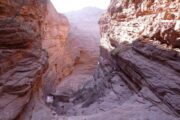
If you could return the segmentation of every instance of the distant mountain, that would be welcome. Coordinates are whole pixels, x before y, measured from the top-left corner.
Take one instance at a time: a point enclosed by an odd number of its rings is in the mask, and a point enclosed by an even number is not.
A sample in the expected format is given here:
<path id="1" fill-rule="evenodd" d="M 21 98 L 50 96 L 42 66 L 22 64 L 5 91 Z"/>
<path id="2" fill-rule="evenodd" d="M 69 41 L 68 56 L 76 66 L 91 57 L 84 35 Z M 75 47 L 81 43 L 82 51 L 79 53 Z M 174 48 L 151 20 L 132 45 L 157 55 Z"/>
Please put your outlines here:
<path id="1" fill-rule="evenodd" d="M 104 10 L 94 7 L 87 7 L 82 9 L 78 11 L 75 11 L 64 14 L 68 17 L 70 24 L 71 22 L 71 27 L 76 27 L 74 28 L 86 31 L 90 31 L 95 30 L 95 32 L 98 32 L 97 36 L 98 34 L 99 36 L 99 27 L 98 22 L 100 17 L 102 14 Z"/>
<path id="2" fill-rule="evenodd" d="M 76 16 L 80 16 L 84 17 L 88 15 L 93 16 L 100 16 L 104 10 L 94 7 L 86 7 L 82 9 L 77 11 L 74 11 L 66 13 L 64 14 L 67 15 L 69 18 L 71 15 Z"/>
<path id="3" fill-rule="evenodd" d="M 87 50 L 88 51 L 92 51 L 100 49 L 99 48 L 99 39 L 100 41 L 99 27 L 98 23 L 99 19 L 102 14 L 104 10 L 94 7 L 87 7 L 80 10 L 71 12 L 65 14 L 67 17 L 70 23 L 71 28 L 70 31 L 69 36 L 69 40 L 72 44 L 72 49 L 75 45 L 76 47 L 78 46 Z M 100 51 L 96 51 L 98 52 Z"/>

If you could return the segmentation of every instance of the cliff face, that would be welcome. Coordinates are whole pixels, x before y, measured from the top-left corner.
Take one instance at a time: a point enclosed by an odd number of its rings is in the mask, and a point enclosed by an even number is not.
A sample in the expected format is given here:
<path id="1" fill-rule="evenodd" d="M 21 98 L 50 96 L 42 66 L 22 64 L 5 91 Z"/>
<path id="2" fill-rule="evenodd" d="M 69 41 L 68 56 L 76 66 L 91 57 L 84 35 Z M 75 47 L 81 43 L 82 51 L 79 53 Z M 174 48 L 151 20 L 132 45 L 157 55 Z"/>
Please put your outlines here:
<path id="1" fill-rule="evenodd" d="M 70 30 L 70 26 L 65 16 L 56 12 L 51 3 L 47 0 L 1 0 L 0 3 L 0 91 L 0 119 L 5 120 L 10 120 L 14 119 L 23 120 L 60 120 L 67 119 L 78 120 L 82 119 L 91 120 L 118 120 L 122 119 L 126 120 L 130 119 L 141 120 L 149 119 L 150 120 L 178 120 L 180 115 L 180 72 L 180 49 L 180 0 L 112 0 L 107 12 L 103 14 L 99 22 L 101 31 L 100 52 L 100 57 L 98 66 L 93 77 L 91 75 L 97 63 L 98 54 L 97 49 L 92 49 L 97 45 L 96 41 L 92 41 L 94 35 L 83 29 L 86 24 L 80 24 L 83 26 L 73 26 Z M 83 35 L 75 33 L 80 31 Z M 72 21 L 70 25 L 75 25 Z M 65 81 L 60 83 L 61 79 Z"/>
<path id="2" fill-rule="evenodd" d="M 74 62 L 74 60 L 72 56 L 71 49 L 70 47 L 67 39 L 69 30 L 69 23 L 66 17 L 63 15 L 57 12 L 54 7 L 50 2 L 48 2 L 47 7 L 47 14 L 44 20 L 45 24 L 44 22 L 44 39 L 42 42 L 43 47 L 48 53 L 49 57 L 48 62 L 49 60 L 49 67 L 43 78 L 44 78 L 45 84 L 44 89 L 46 93 L 46 94 L 54 91 L 56 86 L 57 86 L 62 79 L 71 73 L 73 68 Z"/>
<path id="3" fill-rule="evenodd" d="M 179 24 L 180 16 L 179 12 L 180 4 L 180 0 L 169 1 L 163 0 L 112 0 L 107 12 L 103 14 L 99 22 L 101 34 L 100 47 L 100 58 L 98 67 L 94 76 L 94 80 L 88 83 L 80 90 L 75 94 L 72 101 L 74 105 L 73 107 L 74 113 L 71 109 L 66 112 L 77 115 L 88 120 L 98 119 L 101 120 L 113 120 L 126 119 L 143 120 L 147 119 L 152 120 L 162 119 L 177 120 L 180 114 L 179 110 L 180 110 L 179 104 L 180 98 L 179 94 L 180 88 L 179 75 L 179 65 L 180 59 L 179 48 L 180 28 Z M 73 117 L 74 120 L 79 118 Z"/>
<path id="4" fill-rule="evenodd" d="M 129 1 L 125 0 L 112 0 L 107 12 L 102 17 L 100 21 L 101 35 L 101 51 L 102 59 L 106 61 L 117 70 L 121 73 L 120 78 L 127 84 L 129 88 L 139 95 L 157 105 L 157 106 L 161 104 L 167 107 L 167 108 L 162 107 L 162 109 L 170 109 L 170 113 L 179 117 L 180 113 L 180 109 L 179 104 L 180 98 L 179 94 L 180 88 L 179 84 L 180 56 L 179 52 L 180 36 L 180 0 L 167 1 L 169 0 L 133 0 Z M 156 96 L 159 99 L 154 99 L 152 95 L 148 94 L 149 92 Z"/>
<path id="5" fill-rule="evenodd" d="M 0 119 L 5 120 L 10 120 L 16 118 L 18 114 L 22 111 L 25 106 L 29 101 L 33 90 L 37 91 L 37 88 L 40 84 L 43 73 L 47 67 L 48 63 L 47 58 L 47 53 L 42 49 L 43 29 L 43 23 L 46 10 L 46 0 L 1 0 L 0 3 L 0 63 L 0 89 L 1 87 L 0 94 Z"/>
<path id="6" fill-rule="evenodd" d="M 179 39 L 178 41 L 179 33 L 179 21 L 180 17 L 179 10 L 179 1 L 177 0 L 171 1 L 165 0 L 161 1 L 157 0 L 134 0 L 130 1 L 124 0 L 120 1 L 116 0 L 112 0 L 107 14 L 104 14 L 100 21 L 101 27 L 101 31 L 104 33 L 111 32 L 115 32 L 110 34 L 109 33 L 109 38 L 112 45 L 112 46 L 116 45 L 115 46 L 124 41 L 126 41 L 130 43 L 141 36 L 145 36 L 160 41 L 162 45 L 163 44 L 171 45 L 174 47 L 179 47 Z"/>
<path id="7" fill-rule="evenodd" d="M 46 0 L 28 0 L 15 1 L 13 0 L 0 2 L 0 13 L 1 11 L 0 20 L 0 76 L 1 87 L 0 106 L 0 119 L 6 120 L 17 119 L 24 120 L 28 119 L 36 120 L 38 119 L 49 120 L 54 118 L 54 114 L 48 105 L 49 100 L 48 97 L 54 94 L 55 90 L 62 92 L 68 90 L 63 88 L 64 84 L 62 84 L 56 88 L 62 80 L 70 74 L 74 68 L 75 65 L 76 67 L 73 73 L 69 78 L 70 80 L 77 81 L 80 79 L 83 83 L 85 79 L 89 80 L 96 66 L 98 58 L 98 44 L 96 36 L 93 41 L 93 36 L 87 35 L 90 37 L 87 41 L 92 42 L 92 45 L 96 45 L 95 50 L 92 50 L 92 46 L 86 50 L 84 44 L 74 47 L 75 44 L 71 42 L 75 37 L 78 41 L 77 45 L 81 43 L 80 41 L 85 39 L 82 36 L 72 36 L 72 30 L 68 39 L 69 25 L 68 20 L 64 15 L 57 13 L 50 1 Z M 71 81 L 67 81 L 66 83 L 68 88 L 75 86 L 70 86 L 69 82 L 74 83 Z M 77 82 L 77 90 L 81 84 Z M 89 47 L 86 42 L 84 42 L 87 47 Z M 84 64 L 88 62 L 88 66 Z M 83 27 L 79 28 L 83 30 Z M 84 32 L 88 34 L 88 31 Z"/>
<path id="8" fill-rule="evenodd" d="M 67 37 L 69 28 L 69 24 L 66 17 L 56 12 L 56 11 L 50 2 L 46 0 L 20 0 L 16 1 L 12 0 L 7 1 L 5 0 L 1 0 L 0 3 L 0 60 L 0 80 L 1 84 L 0 109 L 0 119 L 5 120 L 10 120 L 16 118 L 20 113 L 19 119 L 40 119 L 36 116 L 32 115 L 36 109 L 44 107 L 44 114 L 48 109 L 45 105 L 44 98 L 53 91 L 62 78 L 66 76 L 72 71 L 72 67 L 74 63 L 71 57 L 67 43 Z"/>

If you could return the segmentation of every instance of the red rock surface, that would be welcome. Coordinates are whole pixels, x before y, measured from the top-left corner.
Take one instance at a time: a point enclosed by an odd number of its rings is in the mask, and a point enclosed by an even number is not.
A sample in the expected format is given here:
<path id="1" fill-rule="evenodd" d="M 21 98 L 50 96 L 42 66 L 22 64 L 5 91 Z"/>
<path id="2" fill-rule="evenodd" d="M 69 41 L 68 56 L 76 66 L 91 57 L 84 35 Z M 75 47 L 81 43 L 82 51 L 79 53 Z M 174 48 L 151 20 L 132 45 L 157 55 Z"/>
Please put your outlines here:
<path id="1" fill-rule="evenodd" d="M 43 30 L 42 32 L 43 26 L 43 19 L 45 15 L 46 7 L 46 1 L 44 0 L 13 0 L 1 0 L 0 3 L 0 62 L 0 81 L 1 87 L 0 94 L 0 120 L 11 120 L 17 117 L 22 111 L 25 106 L 29 101 L 31 97 L 32 91 L 37 90 L 41 82 L 42 75 L 47 67 L 48 63 L 47 62 L 47 54 L 42 48 Z"/>
<path id="2" fill-rule="evenodd" d="M 178 0 L 171 1 L 165 0 L 162 1 L 158 0 L 146 0 L 142 1 L 142 0 L 129 1 L 129 2 L 125 0 L 112 0 L 112 1 L 107 14 L 104 14 L 100 21 L 101 27 L 101 31 L 104 32 L 114 32 L 114 34 L 110 34 L 109 37 L 111 39 L 111 43 L 116 45 L 121 42 L 126 41 L 130 43 L 141 36 L 144 36 L 149 37 L 155 40 L 159 40 L 161 43 L 165 43 L 169 45 L 176 46 L 179 44 L 178 38 L 179 36 L 179 21 L 180 17 L 179 10 L 180 6 Z"/>
<path id="3" fill-rule="evenodd" d="M 178 120 L 180 115 L 180 80 L 179 82 L 180 74 L 180 42 L 180 0 L 112 0 L 107 12 L 103 14 L 99 22 L 101 34 L 100 57 L 97 68 L 93 77 L 91 75 L 97 64 L 98 48 L 92 50 L 98 43 L 94 37 L 97 28 L 93 28 L 88 30 L 83 29 L 87 21 L 77 26 L 78 30 L 73 26 L 70 31 L 70 26 L 75 24 L 71 22 L 70 24 L 65 16 L 56 12 L 51 3 L 47 0 L 1 0 L 0 3 L 0 97 L 0 120 L 62 120 L 66 119 L 71 120 L 80 120 L 84 119 L 89 120 L 160 120 Z"/>
<path id="4" fill-rule="evenodd" d="M 48 68 L 44 74 L 42 76 L 42 83 L 40 87 L 39 85 L 39 91 L 34 91 L 34 93 L 32 96 L 31 100 L 27 106 L 24 110 L 24 111 L 19 118 L 20 120 L 24 120 L 28 119 L 37 120 L 41 119 L 45 120 L 49 120 L 53 118 L 52 110 L 48 106 L 47 100 L 48 96 L 55 92 L 56 88 L 62 80 L 72 72 L 75 62 L 75 61 L 72 55 L 70 46 L 67 39 L 69 31 L 69 23 L 66 17 L 56 11 L 51 2 L 47 1 L 46 5 L 46 9 L 45 16 L 43 22 L 43 32 L 44 34 L 42 42 L 42 47 L 48 54 Z M 42 114 L 44 115 L 39 115 Z"/>
<path id="5" fill-rule="evenodd" d="M 72 55 L 70 46 L 68 42 L 68 35 L 70 26 L 68 21 L 66 17 L 64 15 L 57 12 L 54 7 L 50 2 L 48 2 L 47 7 L 47 12 L 46 16 L 44 20 L 44 39 L 42 42 L 43 47 L 48 53 L 49 58 L 48 59 L 49 63 L 49 67 L 47 71 L 43 77 L 45 82 L 44 91 L 45 92 L 49 93 L 54 91 L 56 86 L 58 85 L 61 80 L 62 80 L 68 75 L 72 72 L 74 64 L 74 59 Z"/>

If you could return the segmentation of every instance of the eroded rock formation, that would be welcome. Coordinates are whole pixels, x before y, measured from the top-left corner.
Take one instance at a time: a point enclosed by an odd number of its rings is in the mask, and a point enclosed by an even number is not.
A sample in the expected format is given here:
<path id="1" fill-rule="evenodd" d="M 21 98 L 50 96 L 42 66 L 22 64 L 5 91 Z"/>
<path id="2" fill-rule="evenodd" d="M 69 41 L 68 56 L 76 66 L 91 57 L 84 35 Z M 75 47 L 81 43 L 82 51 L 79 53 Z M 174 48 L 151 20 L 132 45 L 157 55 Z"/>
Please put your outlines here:
<path id="1" fill-rule="evenodd" d="M 124 80 L 134 91 L 138 93 L 144 87 L 146 87 L 160 99 L 162 103 L 168 106 L 172 110 L 173 114 L 179 116 L 180 114 L 178 105 L 180 100 L 179 91 L 179 62 L 180 58 L 179 54 L 179 50 L 173 50 L 173 48 L 179 48 L 180 28 L 179 24 L 180 18 L 179 10 L 180 6 L 180 0 L 168 1 L 165 0 L 161 1 L 160 0 L 128 1 L 124 0 L 124 1 L 113 0 L 108 10 L 108 13 L 103 15 L 100 21 L 102 33 L 102 40 L 101 38 L 102 46 L 102 51 L 105 55 L 104 57 L 106 60 L 105 56 L 109 56 L 109 58 L 115 60 L 116 64 L 121 71 L 130 79 L 128 80 Z M 111 52 L 111 55 L 109 54 L 111 49 L 115 49 Z M 144 93 L 144 96 L 151 98 Z M 167 48 L 170 46 L 172 46 L 172 48 Z"/>
<path id="2" fill-rule="evenodd" d="M 47 0 L 1 0 L 0 3 L 0 96 L 0 120 L 62 120 L 66 119 L 71 120 L 79 120 L 83 119 L 90 120 L 147 120 L 145 119 L 154 120 L 178 120 L 180 115 L 180 80 L 180 50 L 180 0 L 112 0 L 106 13 L 103 14 L 99 22 L 100 26 L 101 36 L 100 57 L 98 66 L 93 77 L 91 75 L 94 68 L 97 63 L 97 54 L 97 49 L 90 51 L 94 44 L 90 45 L 85 42 L 79 42 L 88 36 L 87 31 L 83 31 L 83 35 L 72 33 L 76 28 L 75 26 L 68 35 L 70 27 L 68 20 L 64 15 L 57 13 L 51 3 Z M 84 79 L 88 83 L 78 82 L 74 89 L 70 82 L 74 80 L 80 81 L 77 79 Z M 69 82 L 59 82 L 66 79 Z M 83 83 L 84 86 L 79 86 L 79 83 Z M 85 46 L 89 47 L 86 50 Z M 68 85 L 71 87 L 69 90 Z"/>
<path id="3" fill-rule="evenodd" d="M 87 44 L 84 39 L 84 42 L 88 48 L 87 50 L 81 41 L 83 37 L 81 36 L 74 36 L 78 41 L 70 42 L 74 40 L 72 30 L 68 38 L 69 27 L 70 28 L 68 20 L 64 15 L 57 13 L 50 1 L 46 0 L 41 0 L 35 1 L 31 0 L 13 1 L 0 1 L 1 9 L 1 37 L 0 41 L 1 55 L 1 64 L 0 68 L 1 80 L 1 95 L 0 99 L 1 104 L 0 119 L 9 120 L 16 118 L 22 120 L 27 119 L 40 120 L 38 119 L 48 120 L 53 119 L 53 115 L 52 111 L 46 102 L 48 102 L 47 97 L 55 94 L 56 89 L 61 92 L 62 88 L 56 88 L 59 83 L 72 72 L 74 66 L 76 66 L 74 73 L 77 75 L 75 79 L 87 79 L 86 77 L 91 78 L 93 71 L 96 67 L 99 53 L 98 46 L 98 35 L 93 37 L 89 34 L 84 38 L 89 38 L 89 43 L 92 39 L 92 45 L 96 45 L 95 49 L 90 48 L 90 44 Z M 80 31 L 82 32 L 83 27 L 80 27 Z M 84 73 L 78 73 L 76 71 L 80 71 Z M 70 79 L 74 78 L 72 74 Z M 75 44 L 80 46 L 74 47 Z M 92 30 L 98 30 L 97 28 Z M 39 115 L 41 113 L 44 115 Z"/>
<path id="4" fill-rule="evenodd" d="M 5 0 L 1 0 L 0 3 L 0 62 L 0 80 L 1 84 L 0 105 L 0 120 L 11 120 L 17 117 L 22 111 L 25 106 L 29 101 L 31 97 L 32 91 L 36 91 L 40 85 L 42 76 L 48 65 L 47 57 L 47 53 L 42 48 L 43 30 L 43 26 L 42 26 L 44 19 L 46 8 L 46 0 Z"/>
<path id="5" fill-rule="evenodd" d="M 72 62 L 71 55 L 68 50 L 67 39 L 68 32 L 69 28 L 69 24 L 66 17 L 56 12 L 56 11 L 52 5 L 48 0 L 21 0 L 17 1 L 11 0 L 7 1 L 3 0 L 0 3 L 1 18 L 0 19 L 0 50 L 0 73 L 1 91 L 0 102 L 1 106 L 0 111 L 0 120 L 10 120 L 16 118 L 22 111 L 26 107 L 27 109 L 25 114 L 26 118 L 24 118 L 22 113 L 20 119 L 40 119 L 37 117 L 34 118 L 32 114 L 36 108 L 39 108 L 37 104 L 40 106 L 45 106 L 42 98 L 44 98 L 55 89 L 55 86 L 59 83 L 61 79 L 69 74 L 72 70 L 72 66 L 75 62 Z M 30 103 L 27 107 L 27 105 L 30 101 Z"/>
<path id="6" fill-rule="evenodd" d="M 48 2 L 47 7 L 47 12 L 46 16 L 44 20 L 44 39 L 42 42 L 43 47 L 48 53 L 49 57 L 48 62 L 49 60 L 49 67 L 44 76 L 43 75 L 45 85 L 44 86 L 44 90 L 45 94 L 51 93 L 54 92 L 56 87 L 62 79 L 68 75 L 72 72 L 74 63 L 74 59 L 72 55 L 70 46 L 67 39 L 68 39 L 68 34 L 70 26 L 68 21 L 66 17 L 64 15 L 57 12 L 54 7 L 50 2 Z"/>
<path id="7" fill-rule="evenodd" d="M 112 0 L 107 12 L 100 18 L 101 42 L 100 52 L 101 56 L 98 68 L 94 76 L 94 81 L 89 82 L 81 90 L 76 93 L 72 101 L 74 105 L 73 109 L 68 109 L 66 114 L 75 115 L 81 115 L 77 118 L 73 116 L 73 120 L 82 118 L 90 120 L 96 119 L 105 120 L 103 119 L 117 120 L 121 119 L 128 120 L 128 119 L 143 120 L 147 119 L 154 120 L 163 119 L 174 120 L 179 119 L 179 103 L 180 99 L 179 92 L 179 76 L 180 78 L 179 69 L 179 49 L 180 28 L 179 24 L 180 16 L 179 12 L 180 4 L 179 0 L 170 1 L 162 0 Z"/>
<path id="8" fill-rule="evenodd" d="M 139 119 L 141 120 L 148 119 L 152 120 L 161 119 L 177 120 L 180 114 L 179 111 L 179 103 L 180 99 L 179 92 L 180 88 L 179 83 L 179 66 L 180 62 L 179 49 L 173 49 L 175 48 L 179 48 L 180 28 L 179 24 L 180 16 L 179 12 L 180 4 L 179 0 L 170 1 L 162 0 L 119 0 L 112 0 L 107 12 L 100 18 L 101 42 L 100 53 L 101 57 L 99 66 L 95 75 L 95 80 L 83 88 L 78 94 L 73 101 L 75 104 L 82 103 L 82 109 L 79 114 L 85 113 L 86 114 L 94 114 L 90 116 L 86 116 L 87 119 L 106 119 L 114 111 L 121 113 L 122 116 L 118 116 L 117 114 L 113 114 L 114 117 L 110 117 L 111 120 L 124 119 Z M 111 92 L 112 97 L 111 99 L 115 107 L 109 101 L 108 97 Z M 123 108 L 124 104 L 130 107 L 129 109 Z M 96 114 L 88 109 L 96 109 Z M 106 111 L 106 117 L 101 117 L 105 114 L 100 111 Z M 115 108 L 119 105 L 119 109 Z M 139 99 L 136 95 L 137 95 L 141 98 Z"/>

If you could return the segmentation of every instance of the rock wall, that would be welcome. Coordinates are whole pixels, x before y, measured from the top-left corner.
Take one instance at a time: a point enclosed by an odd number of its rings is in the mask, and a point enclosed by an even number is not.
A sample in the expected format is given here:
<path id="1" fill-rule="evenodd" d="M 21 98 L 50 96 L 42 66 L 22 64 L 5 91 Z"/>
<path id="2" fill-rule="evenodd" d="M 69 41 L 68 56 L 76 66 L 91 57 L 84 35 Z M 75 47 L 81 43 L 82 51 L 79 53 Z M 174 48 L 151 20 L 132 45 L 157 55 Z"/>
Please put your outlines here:
<path id="1" fill-rule="evenodd" d="M 95 70 L 97 66 L 99 55 L 99 41 L 100 37 L 99 32 L 99 28 L 98 21 L 103 11 L 103 10 L 97 8 L 91 7 L 87 7 L 80 10 L 67 13 L 65 13 L 69 21 L 70 25 L 70 30 L 68 36 L 68 44 L 70 47 L 70 52 L 72 55 L 72 59 L 74 59 L 74 64 L 72 73 L 65 78 L 58 86 L 56 89 L 56 94 L 60 95 L 64 92 L 70 94 L 72 94 L 79 89 L 88 81 L 92 78 Z"/>
<path id="2" fill-rule="evenodd" d="M 96 119 L 101 120 L 143 120 L 147 119 L 152 120 L 166 119 L 171 120 L 178 120 L 180 115 L 179 110 L 180 93 L 179 70 L 180 55 L 179 52 L 179 36 L 180 38 L 179 15 L 180 1 L 176 0 L 172 1 L 160 0 L 112 0 L 107 12 L 103 14 L 99 22 L 100 25 L 101 35 L 100 57 L 98 67 L 94 75 L 94 79 L 86 83 L 83 88 L 76 92 L 69 100 L 71 101 L 61 101 L 59 105 L 62 109 L 59 109 L 59 115 L 67 115 L 67 117 L 58 116 L 59 120 L 64 118 L 76 120 L 81 119 L 92 120 Z"/>
<path id="3" fill-rule="evenodd" d="M 43 30 L 43 24 L 46 11 L 46 0 L 1 0 L 0 3 L 0 63 L 0 120 L 11 120 L 17 117 L 22 111 L 25 106 L 29 101 L 31 97 L 32 91 L 36 91 L 41 83 L 42 75 L 46 69 L 48 65 L 48 61 L 47 60 L 48 56 L 46 52 L 42 48 L 42 40 L 44 35 Z"/>
<path id="4" fill-rule="evenodd" d="M 51 105 L 46 104 L 47 96 L 53 93 L 60 81 L 71 73 L 74 65 L 85 63 L 86 59 L 81 59 L 81 55 L 86 57 L 86 53 L 79 51 L 77 56 L 72 53 L 67 36 L 69 31 L 69 24 L 66 18 L 62 15 L 57 13 L 50 2 L 47 0 L 0 0 L 0 94 L 0 119 L 5 120 L 10 120 L 14 119 L 23 120 L 36 120 L 71 119 L 75 120 L 83 119 L 92 120 L 97 119 L 101 120 L 134 119 L 144 120 L 147 119 L 154 120 L 161 119 L 178 120 L 180 115 L 180 80 L 180 52 L 180 0 L 112 0 L 107 12 L 103 14 L 99 22 L 101 33 L 101 44 L 100 49 L 101 55 L 98 66 L 93 78 L 89 81 L 79 90 L 75 94 L 73 90 L 72 96 L 65 96 L 61 95 L 62 90 L 57 87 L 60 92 L 60 96 L 54 96 L 55 98 Z M 82 69 L 77 69 L 89 74 L 89 70 L 85 71 L 83 66 Z M 92 63 L 84 68 L 91 68 Z M 65 83 L 68 91 L 68 82 Z"/>
<path id="5" fill-rule="evenodd" d="M 121 77 L 131 90 L 138 94 L 139 94 L 156 105 L 162 104 L 169 108 L 162 107 L 162 109 L 170 109 L 169 113 L 176 116 L 180 115 L 179 109 L 180 111 L 179 103 L 180 99 L 179 72 L 180 56 L 179 52 L 180 27 L 180 1 L 178 0 L 171 0 L 173 1 L 165 0 L 112 0 L 107 12 L 102 16 L 100 21 L 101 35 L 101 53 L 102 59 L 106 61 L 114 67 L 112 68 L 121 72 Z M 159 100 L 155 100 L 148 92 L 148 91 L 152 92 Z M 148 90 L 141 92 L 145 87 Z"/>
<path id="6" fill-rule="evenodd" d="M 69 29 L 69 25 L 68 21 L 64 15 L 57 13 L 50 1 L 46 0 L 1 0 L 0 3 L 0 60 L 0 80 L 1 84 L 0 105 L 0 119 L 5 120 L 11 120 L 16 118 L 21 120 L 28 119 L 40 119 L 44 116 L 36 116 L 35 111 L 38 109 L 43 108 L 44 114 L 49 114 L 49 109 L 46 105 L 45 102 L 47 95 L 51 93 L 59 83 L 61 79 L 68 75 L 72 70 L 74 64 L 74 60 L 72 59 L 69 46 L 68 47 L 67 37 Z"/>
<path id="7" fill-rule="evenodd" d="M 56 86 L 58 85 L 60 81 L 72 72 L 74 63 L 74 59 L 76 59 L 72 56 L 71 49 L 69 43 L 67 39 L 69 31 L 69 23 L 66 17 L 63 15 L 57 12 L 52 4 L 53 3 L 48 2 L 47 7 L 47 14 L 44 20 L 44 35 L 45 33 L 44 39 L 42 42 L 43 47 L 48 53 L 49 57 L 48 62 L 49 60 L 49 67 L 43 78 L 44 78 L 45 82 L 44 89 L 45 94 L 47 94 L 54 91 Z"/>
<path id="8" fill-rule="evenodd" d="M 162 44 L 165 43 L 174 47 L 178 47 L 179 41 L 178 39 L 179 35 L 179 21 L 180 17 L 179 10 L 179 1 L 177 0 L 170 1 L 168 0 L 158 1 L 160 0 L 133 0 L 129 1 L 125 0 L 120 1 L 116 0 L 112 0 L 110 6 L 108 10 L 108 13 L 103 15 L 100 21 L 101 27 L 101 31 L 105 33 L 110 33 L 112 34 L 107 34 L 110 36 L 108 36 L 111 42 L 112 46 L 116 45 L 115 46 L 124 41 L 131 43 L 140 36 L 149 37 L 155 40 L 159 40 Z"/>

